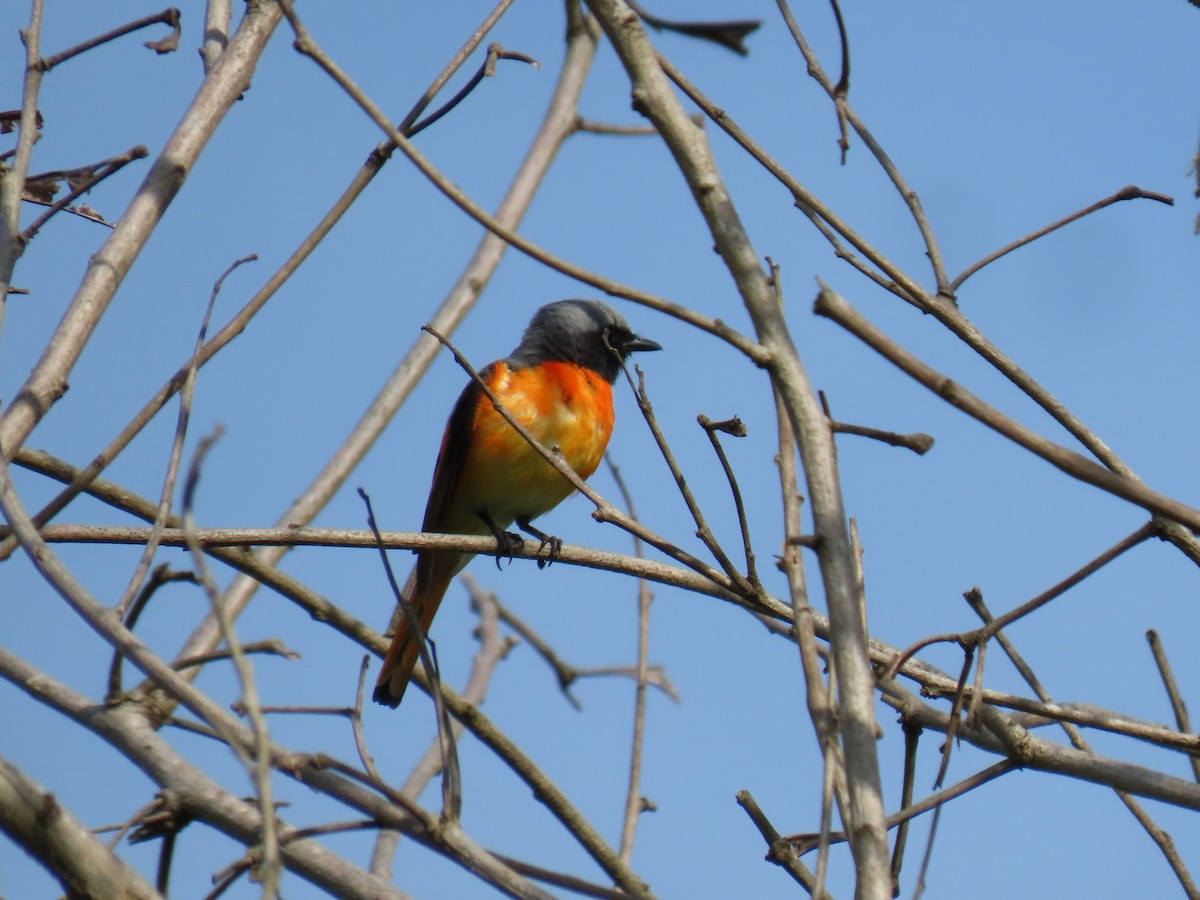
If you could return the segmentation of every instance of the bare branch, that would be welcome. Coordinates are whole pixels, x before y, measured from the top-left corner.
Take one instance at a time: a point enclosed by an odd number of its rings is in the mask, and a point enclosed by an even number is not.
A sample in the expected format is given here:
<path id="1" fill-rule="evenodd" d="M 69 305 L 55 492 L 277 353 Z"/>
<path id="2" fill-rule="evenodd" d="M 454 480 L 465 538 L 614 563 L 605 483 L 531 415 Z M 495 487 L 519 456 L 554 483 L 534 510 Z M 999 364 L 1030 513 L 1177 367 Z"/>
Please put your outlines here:
<path id="1" fill-rule="evenodd" d="M 25 248 L 20 226 L 20 210 L 31 159 L 33 145 L 40 133 L 41 116 L 37 108 L 41 84 L 44 73 L 38 64 L 40 56 L 40 45 L 44 0 L 32 0 L 29 26 L 20 33 L 26 48 L 24 81 L 19 119 L 19 136 L 11 167 L 0 166 L 0 334 L 3 334 L 3 318 L 12 284 L 13 271 Z M 8 447 L 8 443 L 0 428 L 0 448 Z"/>
<path id="2" fill-rule="evenodd" d="M 718 437 L 718 431 L 740 438 L 748 433 L 739 417 L 715 423 L 702 413 L 698 418 L 698 422 L 706 432 L 725 473 L 734 501 L 745 554 L 747 579 L 752 586 L 759 583 L 749 530 L 749 524 L 741 492 L 735 475 Z"/>
<path id="3" fill-rule="evenodd" d="M 638 825 L 642 813 L 652 806 L 641 793 L 648 691 L 647 687 L 650 682 L 649 647 L 650 623 L 650 610 L 654 598 L 644 578 L 637 581 L 638 620 L 637 662 L 634 674 L 636 681 L 634 701 L 634 715 L 629 768 L 619 853 L 623 862 L 631 863 Z M 610 472 L 613 476 L 631 518 L 636 520 L 638 516 L 634 499 L 617 466 L 606 456 Z M 638 558 L 644 558 L 644 544 L 637 536 L 633 536 L 634 551 Z"/>
<path id="4" fill-rule="evenodd" d="M 215 65 L 228 46 L 229 34 L 232 12 L 232 0 L 209 0 L 205 5 L 204 40 L 200 51 L 203 64 L 203 71 L 206 76 Z"/>
<path id="5" fill-rule="evenodd" d="M 954 406 L 1078 480 L 1089 483 L 1158 515 L 1164 516 L 1190 528 L 1200 530 L 1200 511 L 1150 489 L 1135 479 L 1118 474 L 1042 437 L 984 402 L 961 386 L 921 362 L 873 326 L 843 299 L 827 288 L 822 288 L 814 308 L 815 313 L 831 319 L 859 338 L 907 374 Z"/>
<path id="6" fill-rule="evenodd" d="M 852 843 L 859 897 L 891 900 L 885 815 L 876 743 L 874 680 L 867 661 L 867 638 L 860 619 L 860 593 L 854 577 L 853 556 L 838 475 L 833 437 L 792 339 L 784 311 L 746 231 L 702 133 L 692 124 L 663 72 L 659 57 L 642 27 L 619 0 L 587 0 L 611 40 L 631 81 L 636 108 L 655 124 L 684 177 L 725 266 L 732 277 L 762 345 L 767 348 L 773 385 L 783 400 L 804 462 L 815 527 L 822 541 L 817 549 L 825 593 L 833 625 L 832 649 L 839 686 L 838 705 L 850 805 L 844 810 L 855 838 Z"/>
<path id="7" fill-rule="evenodd" d="M 193 584 L 197 583 L 195 575 L 192 571 L 171 571 L 168 563 L 162 563 L 152 571 L 149 579 L 142 587 L 129 605 L 125 620 L 128 628 L 134 629 L 142 612 L 159 587 L 171 582 L 186 581 Z M 121 666 L 124 656 L 118 649 L 114 654 L 109 673 L 107 696 L 110 702 L 116 699 L 121 693 Z M 153 530 L 148 537 L 153 538 Z"/>
<path id="8" fill-rule="evenodd" d="M 828 401 L 824 391 L 818 391 L 822 407 L 834 432 L 866 437 L 891 445 L 908 449 L 919 455 L 923 455 L 931 449 L 935 442 L 933 437 L 924 433 L 901 434 L 865 426 L 861 426 L 838 422 L 832 415 Z"/>
<path id="9" fill-rule="evenodd" d="M 838 4 L 834 0 L 833 8 L 841 42 L 842 56 L 842 74 L 835 85 L 824 72 L 815 53 L 805 39 L 785 0 L 776 0 L 791 34 L 807 64 L 809 73 L 826 92 L 835 105 L 841 131 L 842 161 L 844 165 L 848 144 L 845 127 L 848 122 L 875 158 L 907 206 L 924 242 L 936 281 L 938 293 L 946 293 L 947 276 L 939 244 L 916 191 L 909 185 L 903 175 L 848 101 L 849 79 L 849 53 L 845 27 Z M 919 296 L 908 292 L 906 287 L 905 292 L 911 297 Z"/>
<path id="10" fill-rule="evenodd" d="M 39 65 L 43 72 L 48 72 L 69 59 L 138 30 L 157 24 L 164 24 L 170 26 L 171 32 L 163 38 L 153 42 L 148 42 L 143 45 L 161 55 L 176 50 L 180 34 L 180 11 L 175 8 L 168 8 L 161 12 L 138 19 L 99 35 L 52 56 L 40 60 Z"/>
<path id="11" fill-rule="evenodd" d="M 1018 770 L 1017 764 L 1005 759 L 957 783 L 928 796 L 913 804 L 910 799 L 905 802 L 901 810 L 888 818 L 889 828 L 902 828 L 919 815 L 937 808 L 950 800 L 963 795 L 976 788 L 1000 776 Z M 795 834 L 784 839 L 792 843 L 800 854 L 810 852 L 817 844 L 816 836 L 809 834 Z M 846 832 L 834 832 L 828 836 L 832 842 L 843 842 L 847 840 Z"/>
<path id="12" fill-rule="evenodd" d="M 282 14 L 277 4 L 251 5 L 229 47 L 229 64 L 214 69 L 202 86 L 103 247 L 92 256 L 84 278 L 43 355 L 0 418 L 0 443 L 5 459 L 11 459 L 39 420 L 64 393 L 71 371 L 124 278 L 219 124 L 251 80 L 254 67 Z M 6 286 L 7 276 L 0 258 L 0 287 Z"/>
<path id="13" fill-rule="evenodd" d="M 600 276 L 550 253 L 517 233 L 486 212 L 433 166 L 401 133 L 394 128 L 380 110 L 317 45 L 291 12 L 289 18 L 297 35 L 297 49 L 311 58 L 340 85 L 429 180 L 439 190 L 470 216 L 509 244 L 536 260 L 581 282 L 592 286 L 612 296 L 625 298 L 672 316 L 697 327 L 727 342 L 757 362 L 765 361 L 766 354 L 762 347 L 720 320 L 700 314 L 682 305 Z"/>
<path id="14" fill-rule="evenodd" d="M 461 815 L 462 794 L 461 775 L 456 744 L 441 687 L 441 677 L 435 654 L 414 607 L 397 582 L 378 528 L 371 499 L 361 487 L 358 492 L 365 505 L 368 523 L 373 535 L 388 582 L 396 602 L 417 640 L 419 659 L 425 670 L 431 695 L 434 701 L 436 721 L 442 761 L 442 819 L 457 823 Z"/>
<path id="15" fill-rule="evenodd" d="M 629 6 L 648 24 L 658 30 L 666 30 L 715 43 L 743 56 L 749 54 L 744 39 L 763 25 L 762 20 L 696 21 L 683 21 L 661 18 L 650 13 L 634 0 L 627 0 Z"/>
<path id="16" fill-rule="evenodd" d="M 144 146 L 138 145 L 125 153 L 80 171 L 81 177 L 72 180 L 74 186 L 68 194 L 51 204 L 45 213 L 28 226 L 21 235 L 21 241 L 26 245 L 35 237 L 43 226 L 59 211 L 67 211 L 113 227 L 112 224 L 84 212 L 85 208 L 79 209 L 71 207 L 70 204 L 105 179 L 119 171 L 132 161 L 147 157 L 149 151 Z M 39 178 L 44 179 L 49 176 L 42 174 Z M 35 179 L 31 178 L 27 183 L 32 183 Z"/>
<path id="17" fill-rule="evenodd" d="M 219 276 L 212 289 L 197 335 L 191 363 L 180 396 L 180 405 L 173 439 L 156 515 L 150 537 L 126 589 L 116 606 L 117 615 L 122 616 L 137 594 L 143 579 L 157 550 L 159 537 L 170 513 L 176 480 L 183 453 L 191 411 L 198 369 L 198 356 L 204 342 L 218 295 L 225 280 L 235 269 L 247 262 L 258 259 L 252 254 L 234 262 Z"/>
<path id="18" fill-rule="evenodd" d="M 1177 727 L 1180 732 L 1189 733 L 1193 731 L 1187 707 L 1175 679 L 1170 663 L 1158 632 L 1152 629 L 1147 631 L 1146 637 L 1161 677 L 1175 716 Z M 1200 755 L 1192 754 L 1189 758 L 1196 780 L 1200 783 Z"/>
<path id="19" fill-rule="evenodd" d="M 479 625 L 475 631 L 481 645 L 474 659 L 468 682 L 463 692 L 463 700 L 476 706 L 483 702 L 491 686 L 492 678 L 499 664 L 507 656 L 513 642 L 500 636 L 498 608 L 494 595 L 482 591 L 468 575 L 462 575 L 471 592 L 472 606 L 479 615 Z M 400 793 L 415 803 L 431 779 L 443 770 L 443 737 L 440 731 L 412 770 Z M 370 870 L 380 877 L 391 877 L 393 857 L 400 838 L 400 831 L 381 829 L 372 854 Z M 461 723 L 455 721 L 451 726 L 451 737 L 456 742 L 465 730 Z M 498 857 L 516 871 L 529 875 L 506 858 Z"/>
<path id="20" fill-rule="evenodd" d="M 742 790 L 737 793 L 737 801 L 750 818 L 768 845 L 767 860 L 781 866 L 802 886 L 818 900 L 832 900 L 831 895 L 824 891 L 818 896 L 814 893 L 817 885 L 816 877 L 801 860 L 789 841 L 781 836 L 747 790 Z"/>
<path id="21" fill-rule="evenodd" d="M 1130 184 L 1111 195 L 1011 243 L 995 251 L 969 266 L 948 285 L 949 293 L 954 294 L 971 275 L 1004 256 L 1069 224 L 1118 202 L 1135 199 L 1150 199 L 1168 205 L 1174 205 L 1174 199 L 1161 193 L 1146 191 Z"/>
<path id="22" fill-rule="evenodd" d="M 203 550 L 195 540 L 194 502 L 204 460 L 223 432 L 219 428 L 199 443 L 183 488 L 183 528 L 198 580 L 203 588 L 222 627 L 222 633 L 238 678 L 242 705 L 251 722 L 254 738 L 253 748 L 231 745 L 246 766 L 257 793 L 262 825 L 262 863 L 260 871 L 264 900 L 273 900 L 278 894 L 282 870 L 271 779 L 270 733 L 262 710 L 252 664 L 242 651 L 241 643 L 228 612 L 221 603 L 219 592 L 210 572 Z M 176 437 L 177 446 L 181 446 L 191 397 L 189 391 L 185 389 L 181 405 L 180 422 Z M 202 343 L 207 321 L 207 315 L 197 342 Z M 213 292 L 213 302 L 219 288 L 219 281 Z"/>
<path id="23" fill-rule="evenodd" d="M 644 374 L 640 368 L 635 366 L 639 378 L 635 385 L 626 365 L 621 361 L 624 374 L 637 401 L 639 408 L 653 436 L 661 454 L 696 525 L 696 534 L 713 555 L 729 579 L 739 592 L 752 597 L 757 589 L 747 576 L 738 571 L 714 535 L 659 425 L 646 390 Z"/>
<path id="24" fill-rule="evenodd" d="M 1200 893 L 1180 855 L 1171 836 L 1158 826 L 1138 801 L 1125 791 L 1117 790 L 1117 796 L 1160 849 L 1190 900 L 1200 899 Z M 1049 702 L 1050 696 L 1004 632 L 996 631 L 996 637 L 1002 648 L 1033 690 L 1042 701 Z M 965 596 L 972 608 L 988 626 L 994 621 L 980 593 L 968 592 Z M 1063 723 L 1063 729 L 1074 747 L 1088 753 L 1094 752 L 1077 728 L 1071 724 Z M 1196 757 L 1191 755 L 1194 766 Z"/>
<path id="25" fill-rule="evenodd" d="M 439 108 L 424 118 L 404 129 L 406 137 L 412 137 L 432 125 L 455 108 L 476 88 L 483 78 L 494 76 L 496 61 L 500 59 L 515 60 L 525 62 L 539 69 L 541 64 L 526 54 L 505 50 L 498 42 L 488 46 L 486 58 L 477 71 L 457 93 Z"/>
<path id="26" fill-rule="evenodd" d="M 162 896 L 133 869 L 116 855 L 50 793 L 5 759 L 0 758 L 0 829 L 47 868 L 62 884 L 64 889 L 73 896 L 100 897 L 126 897 L 132 900 L 158 900 Z"/>

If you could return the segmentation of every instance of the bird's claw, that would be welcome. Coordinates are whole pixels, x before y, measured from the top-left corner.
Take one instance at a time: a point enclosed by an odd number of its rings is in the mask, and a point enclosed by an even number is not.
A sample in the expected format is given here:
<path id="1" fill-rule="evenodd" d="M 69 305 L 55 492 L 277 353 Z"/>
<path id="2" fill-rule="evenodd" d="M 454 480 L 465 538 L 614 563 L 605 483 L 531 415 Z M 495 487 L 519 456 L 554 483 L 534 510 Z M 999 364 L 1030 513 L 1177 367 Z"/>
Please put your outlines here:
<path id="1" fill-rule="evenodd" d="M 538 559 L 537 564 L 539 569 L 546 568 L 560 557 L 563 544 L 562 539 L 556 536 L 549 535 L 543 537 L 538 549 Z M 541 551 L 549 546 L 549 553 L 544 557 L 541 556 Z"/>
<path id="2" fill-rule="evenodd" d="M 521 535 L 514 532 L 498 531 L 495 536 L 497 541 L 497 548 L 495 560 L 498 569 L 501 568 L 501 561 L 506 558 L 511 562 L 515 554 L 523 548 L 524 540 Z"/>

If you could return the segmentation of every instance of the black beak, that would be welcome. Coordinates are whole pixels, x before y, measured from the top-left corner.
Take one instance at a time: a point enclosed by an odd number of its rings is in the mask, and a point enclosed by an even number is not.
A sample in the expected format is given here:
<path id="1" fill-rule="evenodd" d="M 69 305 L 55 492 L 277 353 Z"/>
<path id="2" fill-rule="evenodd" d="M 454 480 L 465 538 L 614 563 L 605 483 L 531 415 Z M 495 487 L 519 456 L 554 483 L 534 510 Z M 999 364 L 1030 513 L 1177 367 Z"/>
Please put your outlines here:
<path id="1" fill-rule="evenodd" d="M 627 355 L 634 352 L 645 351 L 657 351 L 662 349 L 661 345 L 654 341 L 642 338 L 636 335 L 633 335 L 621 345 L 621 350 L 623 355 Z"/>

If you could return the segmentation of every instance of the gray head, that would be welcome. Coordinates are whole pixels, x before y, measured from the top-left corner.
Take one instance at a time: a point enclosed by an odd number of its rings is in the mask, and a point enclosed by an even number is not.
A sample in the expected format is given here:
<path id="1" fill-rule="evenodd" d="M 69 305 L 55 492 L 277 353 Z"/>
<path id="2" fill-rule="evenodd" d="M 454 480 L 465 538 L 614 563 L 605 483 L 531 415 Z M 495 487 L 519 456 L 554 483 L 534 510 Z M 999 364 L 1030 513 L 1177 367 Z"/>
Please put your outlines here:
<path id="1" fill-rule="evenodd" d="M 534 315 L 510 361 L 519 366 L 529 366 L 550 360 L 574 363 L 599 372 L 611 383 L 620 371 L 619 363 L 612 351 L 617 351 L 623 361 L 631 352 L 660 350 L 661 346 L 655 342 L 638 337 L 619 313 L 607 304 L 595 300 L 571 299 L 553 302 L 540 308 Z"/>

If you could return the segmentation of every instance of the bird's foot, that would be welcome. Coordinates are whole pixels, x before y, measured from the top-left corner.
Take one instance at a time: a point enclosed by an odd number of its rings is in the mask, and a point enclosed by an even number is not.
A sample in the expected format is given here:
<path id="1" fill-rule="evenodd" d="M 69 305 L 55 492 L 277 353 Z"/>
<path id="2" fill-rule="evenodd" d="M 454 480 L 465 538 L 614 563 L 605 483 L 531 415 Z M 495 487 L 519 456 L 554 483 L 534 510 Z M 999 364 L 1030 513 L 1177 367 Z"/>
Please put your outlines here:
<path id="1" fill-rule="evenodd" d="M 540 541 L 537 564 L 540 569 L 545 568 L 560 557 L 563 544 L 562 539 L 556 536 L 550 535 L 533 526 L 528 520 L 519 520 L 516 524 L 524 531 Z M 544 558 L 540 552 L 548 547 L 550 550 Z"/>
<path id="2" fill-rule="evenodd" d="M 510 563 L 515 553 L 523 549 L 524 543 L 523 537 L 519 533 L 504 531 L 496 531 L 495 536 L 497 541 L 496 562 L 497 568 L 501 568 L 501 560 L 508 559 Z"/>
<path id="3" fill-rule="evenodd" d="M 502 560 L 506 558 L 511 561 L 514 555 L 523 548 L 524 540 L 519 533 L 505 531 L 498 526 L 485 510 L 479 510 L 478 515 L 487 526 L 497 542 L 497 546 L 495 559 L 498 570 Z"/>
<path id="4" fill-rule="evenodd" d="M 548 566 L 560 557 L 563 544 L 562 539 L 556 536 L 548 536 L 542 540 L 538 550 L 539 557 L 537 564 L 540 569 Z M 541 557 L 541 551 L 548 546 L 549 551 L 546 557 Z"/>

